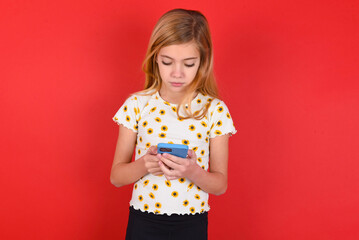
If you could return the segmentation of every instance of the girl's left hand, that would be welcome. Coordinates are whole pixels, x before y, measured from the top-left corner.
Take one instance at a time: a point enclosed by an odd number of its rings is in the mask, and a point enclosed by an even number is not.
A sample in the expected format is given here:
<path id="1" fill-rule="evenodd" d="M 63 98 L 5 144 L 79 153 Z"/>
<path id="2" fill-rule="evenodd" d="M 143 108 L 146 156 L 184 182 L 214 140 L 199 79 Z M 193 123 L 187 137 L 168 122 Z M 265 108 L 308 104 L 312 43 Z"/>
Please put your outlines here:
<path id="1" fill-rule="evenodd" d="M 195 169 L 200 166 L 196 163 L 197 158 L 195 153 L 192 149 L 188 150 L 188 154 L 187 158 L 182 158 L 166 153 L 162 154 L 158 154 L 160 159 L 159 164 L 161 169 L 167 180 L 174 180 L 180 178 L 186 178 L 191 179 L 192 176 L 195 170 Z"/>

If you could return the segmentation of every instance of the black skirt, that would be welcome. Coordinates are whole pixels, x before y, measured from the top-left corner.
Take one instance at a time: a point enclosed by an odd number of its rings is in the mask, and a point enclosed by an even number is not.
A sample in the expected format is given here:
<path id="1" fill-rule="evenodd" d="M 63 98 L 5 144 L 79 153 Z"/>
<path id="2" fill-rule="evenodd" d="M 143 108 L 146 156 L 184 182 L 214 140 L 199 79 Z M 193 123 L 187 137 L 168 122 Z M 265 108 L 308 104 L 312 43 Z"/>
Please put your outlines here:
<path id="1" fill-rule="evenodd" d="M 140 210 L 136 210 L 131 206 L 126 234 L 126 240 L 181 240 L 189 240 L 193 239 L 198 240 L 207 240 L 208 236 L 207 232 L 208 228 L 208 212 L 193 214 L 195 215 L 189 214 L 182 215 L 174 214 L 170 215 L 163 214 L 165 215 L 143 212 Z"/>

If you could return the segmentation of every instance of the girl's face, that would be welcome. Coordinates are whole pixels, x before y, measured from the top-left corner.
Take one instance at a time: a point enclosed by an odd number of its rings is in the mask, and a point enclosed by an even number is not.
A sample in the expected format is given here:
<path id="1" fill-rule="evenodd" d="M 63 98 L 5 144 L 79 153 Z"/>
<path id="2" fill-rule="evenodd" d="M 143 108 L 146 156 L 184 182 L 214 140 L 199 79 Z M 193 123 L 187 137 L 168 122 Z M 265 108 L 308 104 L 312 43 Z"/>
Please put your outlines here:
<path id="1" fill-rule="evenodd" d="M 168 93 L 184 93 L 186 89 L 193 80 L 196 75 L 200 62 L 200 54 L 196 47 L 195 43 L 187 43 L 185 44 L 172 45 L 161 48 L 158 54 L 156 61 L 158 65 L 160 74 L 162 80 L 161 91 L 164 91 Z"/>

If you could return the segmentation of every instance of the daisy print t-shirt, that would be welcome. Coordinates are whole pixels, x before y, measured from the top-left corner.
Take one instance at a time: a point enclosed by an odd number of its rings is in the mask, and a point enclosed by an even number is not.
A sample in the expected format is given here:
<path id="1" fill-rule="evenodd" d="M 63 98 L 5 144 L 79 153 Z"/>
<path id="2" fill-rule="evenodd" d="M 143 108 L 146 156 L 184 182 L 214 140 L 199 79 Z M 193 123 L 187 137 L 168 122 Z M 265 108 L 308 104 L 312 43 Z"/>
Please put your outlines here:
<path id="1" fill-rule="evenodd" d="M 211 103 L 206 115 L 202 120 L 189 119 L 180 119 L 177 115 L 177 105 L 169 103 L 162 99 L 157 91 L 151 95 L 145 95 L 135 94 L 129 97 L 116 113 L 113 119 L 116 123 L 121 125 L 137 133 L 137 138 L 135 154 L 135 161 L 143 156 L 151 146 L 157 146 L 158 143 L 163 143 L 184 144 L 195 151 L 197 158 L 197 164 L 207 171 L 209 166 L 209 139 L 218 136 L 226 134 L 235 134 L 236 132 L 231 116 L 227 107 L 224 102 L 218 99 L 203 95 L 199 93 L 191 102 L 191 110 L 194 112 L 201 109 L 205 104 Z M 186 178 L 168 181 L 164 175 L 158 176 L 147 174 L 137 181 L 134 185 L 130 205 L 135 209 L 160 214 L 194 214 L 209 211 L 208 194 Z"/>

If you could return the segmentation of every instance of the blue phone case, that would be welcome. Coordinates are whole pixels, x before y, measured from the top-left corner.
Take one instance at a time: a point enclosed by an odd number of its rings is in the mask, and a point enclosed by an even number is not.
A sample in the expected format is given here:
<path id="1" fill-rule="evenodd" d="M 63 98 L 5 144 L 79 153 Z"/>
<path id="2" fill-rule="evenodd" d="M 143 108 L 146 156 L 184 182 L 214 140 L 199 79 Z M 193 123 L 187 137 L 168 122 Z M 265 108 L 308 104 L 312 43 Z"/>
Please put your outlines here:
<path id="1" fill-rule="evenodd" d="M 187 157 L 188 147 L 187 145 L 177 144 L 159 143 L 157 146 L 157 152 L 161 154 L 165 153 L 169 153 L 170 154 L 178 157 L 185 158 Z"/>

